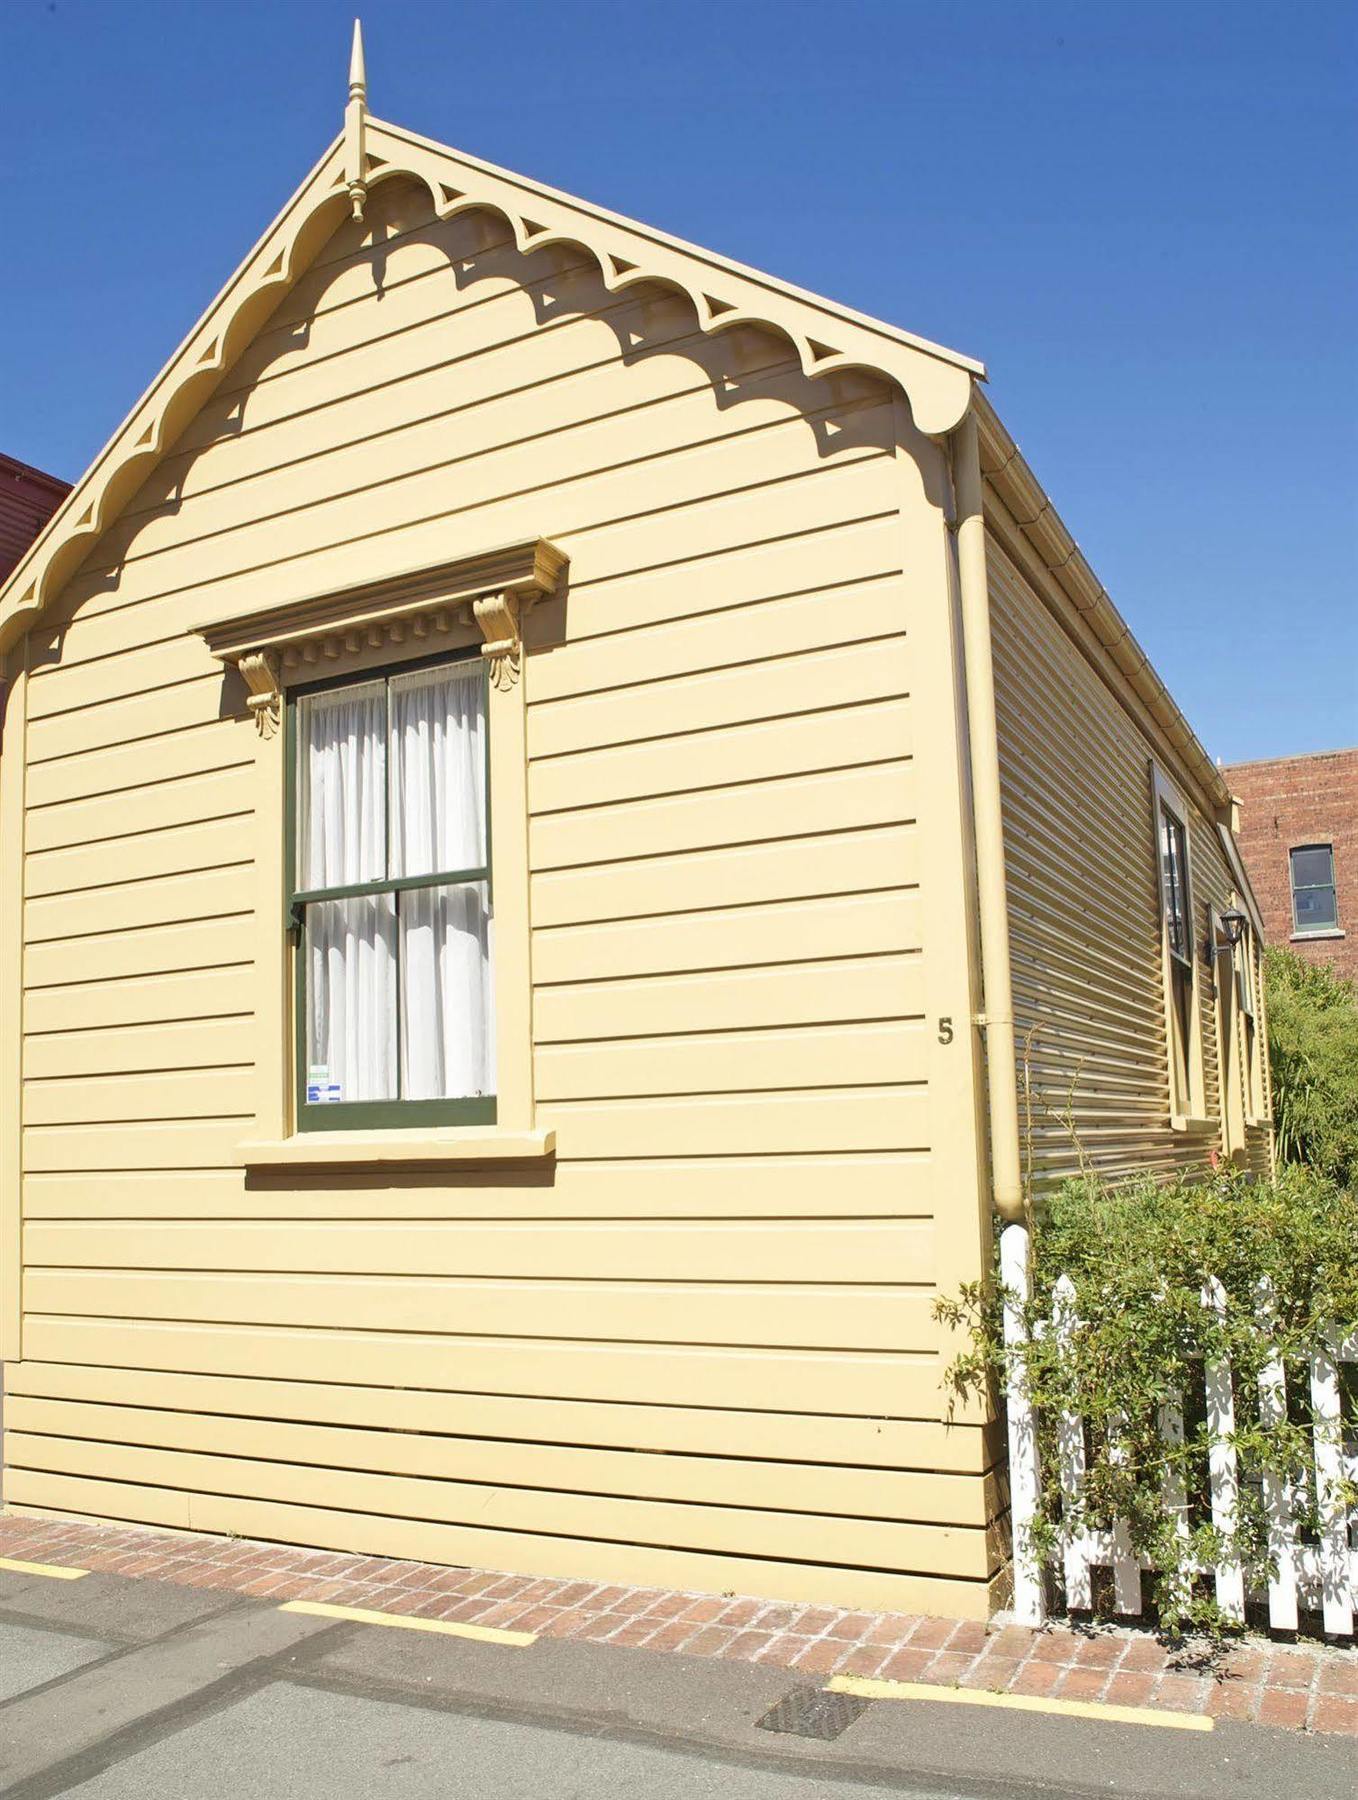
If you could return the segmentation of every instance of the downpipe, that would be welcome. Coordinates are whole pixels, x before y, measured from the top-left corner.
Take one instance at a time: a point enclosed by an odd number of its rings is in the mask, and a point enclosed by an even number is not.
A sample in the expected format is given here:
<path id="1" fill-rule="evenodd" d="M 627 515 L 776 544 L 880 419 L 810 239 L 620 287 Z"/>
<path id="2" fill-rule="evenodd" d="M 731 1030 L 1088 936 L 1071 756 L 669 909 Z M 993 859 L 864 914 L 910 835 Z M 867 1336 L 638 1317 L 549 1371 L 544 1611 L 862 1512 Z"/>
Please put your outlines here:
<path id="1" fill-rule="evenodd" d="M 1020 1157 L 1017 1081 L 1005 861 L 982 485 L 976 416 L 973 406 L 951 436 L 955 520 L 970 763 L 984 1009 L 977 1022 L 984 1032 L 993 1207 L 1006 1224 L 1023 1220 L 1025 1210 Z"/>

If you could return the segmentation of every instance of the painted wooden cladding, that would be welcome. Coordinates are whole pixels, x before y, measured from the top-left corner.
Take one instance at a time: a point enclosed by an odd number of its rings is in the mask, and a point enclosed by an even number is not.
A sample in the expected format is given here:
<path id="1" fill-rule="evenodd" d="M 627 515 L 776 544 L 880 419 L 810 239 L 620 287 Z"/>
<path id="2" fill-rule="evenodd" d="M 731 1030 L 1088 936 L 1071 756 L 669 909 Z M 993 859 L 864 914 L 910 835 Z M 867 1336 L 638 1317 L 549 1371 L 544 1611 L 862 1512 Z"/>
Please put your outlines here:
<path id="1" fill-rule="evenodd" d="M 317 1423 L 313 1406 L 301 1420 L 259 1420 L 203 1415 L 201 1392 L 186 1413 L 120 1403 L 116 1406 L 16 1395 L 9 1400 L 15 1429 L 53 1435 L 109 1439 L 163 1449 L 184 1448 L 270 1455 L 280 1461 L 316 1462 L 439 1479 L 445 1475 L 450 1452 L 456 1460 L 459 1481 L 494 1484 L 512 1478 L 516 1486 L 579 1491 L 602 1470 L 610 1471 L 618 1493 L 641 1499 L 664 1491 L 687 1503 L 778 1506 L 782 1481 L 778 1466 L 747 1453 L 751 1447 L 727 1444 L 721 1454 L 684 1455 L 672 1468 L 661 1459 L 672 1453 L 634 1449 L 582 1451 L 574 1445 L 537 1442 L 526 1436 L 501 1448 L 471 1435 L 450 1445 L 425 1432 L 391 1432 L 375 1422 L 356 1427 Z M 984 1486 L 963 1476 L 884 1470 L 873 1498 L 882 1518 L 931 1524 L 983 1523 Z M 856 1505 L 854 1473 L 846 1468 L 823 1465 L 802 1471 L 814 1509 L 833 1514 Z M 502 1422 L 518 1435 L 544 1427 L 510 1410 Z"/>
<path id="2" fill-rule="evenodd" d="M 22 1028 L 25 1000 L 23 849 L 26 824 L 24 796 L 28 647 L 25 643 L 0 660 L 0 677 L 5 685 L 0 697 L 0 984 L 0 1174 L 0 1359 L 10 1362 L 21 1356 L 22 1278 Z"/>
<path id="3" fill-rule="evenodd" d="M 435 224 L 415 191 L 391 185 L 322 253 L 53 605 L 28 682 L 24 1361 L 9 1369 L 12 1502 L 443 1559 L 982 1615 L 996 1566 L 993 1436 L 977 1416 L 946 1429 L 932 1294 L 980 1268 L 962 919 L 956 918 L 960 852 L 941 516 L 904 441 L 900 403 L 865 375 L 806 381 L 781 340 L 747 329 L 706 337 L 685 302 L 658 288 L 613 296 L 574 251 L 522 255 L 486 214 Z M 269 810 L 242 693 L 192 633 L 210 619 L 538 534 L 568 551 L 569 591 L 530 619 L 524 680 L 536 1120 L 558 1134 L 555 1166 L 446 1175 L 250 1175 L 233 1164 L 255 1127 L 267 948 L 275 941 L 256 841 Z M 963 1047 L 946 1061 L 930 1013 L 955 1016 Z"/>
<path id="4" fill-rule="evenodd" d="M 1196 1054 L 1203 1058 L 1205 1121 L 1182 1131 L 1171 1128 L 1162 980 L 1157 854 L 1150 796 L 1151 744 L 1045 606 L 1026 576 L 991 535 L 989 563 L 1021 1113 L 1027 1165 L 1038 1182 L 1078 1172 L 1081 1165 L 1109 1171 L 1197 1169 L 1221 1142 L 1221 1096 L 1212 973 L 1201 960 L 1210 909 L 1231 905 L 1232 881 L 1214 823 L 1187 792 L 1198 1010 Z M 1256 1169 L 1268 1167 L 1268 1131 L 1254 1126 L 1247 1131 L 1247 1158 Z"/>

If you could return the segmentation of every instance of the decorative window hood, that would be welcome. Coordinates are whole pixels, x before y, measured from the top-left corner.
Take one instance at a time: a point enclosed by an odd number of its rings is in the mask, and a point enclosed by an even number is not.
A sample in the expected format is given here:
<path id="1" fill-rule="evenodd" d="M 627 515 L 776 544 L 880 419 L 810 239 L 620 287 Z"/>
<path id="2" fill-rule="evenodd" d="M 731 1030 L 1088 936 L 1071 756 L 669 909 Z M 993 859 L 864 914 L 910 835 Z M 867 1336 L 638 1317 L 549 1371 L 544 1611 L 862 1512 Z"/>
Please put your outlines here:
<path id="1" fill-rule="evenodd" d="M 368 650 L 424 640 L 434 651 L 455 627 L 479 626 L 497 687 L 517 680 L 522 650 L 521 624 L 531 604 L 554 591 L 568 560 L 559 548 L 543 539 L 528 539 L 438 565 L 425 566 L 340 590 L 332 590 L 199 628 L 197 633 L 220 662 L 237 668 L 250 691 L 247 702 L 262 733 L 277 726 L 283 687 L 294 672 Z"/>

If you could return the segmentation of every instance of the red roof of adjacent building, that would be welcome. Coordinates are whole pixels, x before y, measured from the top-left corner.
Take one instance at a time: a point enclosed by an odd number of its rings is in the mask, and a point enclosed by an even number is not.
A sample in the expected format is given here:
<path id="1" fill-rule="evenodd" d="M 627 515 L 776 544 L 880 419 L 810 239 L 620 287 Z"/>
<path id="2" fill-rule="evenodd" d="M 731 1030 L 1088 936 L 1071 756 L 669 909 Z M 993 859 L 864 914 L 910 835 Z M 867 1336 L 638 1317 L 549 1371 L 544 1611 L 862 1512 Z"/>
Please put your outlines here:
<path id="1" fill-rule="evenodd" d="M 71 484 L 0 453 L 0 581 L 9 574 L 70 490 Z"/>

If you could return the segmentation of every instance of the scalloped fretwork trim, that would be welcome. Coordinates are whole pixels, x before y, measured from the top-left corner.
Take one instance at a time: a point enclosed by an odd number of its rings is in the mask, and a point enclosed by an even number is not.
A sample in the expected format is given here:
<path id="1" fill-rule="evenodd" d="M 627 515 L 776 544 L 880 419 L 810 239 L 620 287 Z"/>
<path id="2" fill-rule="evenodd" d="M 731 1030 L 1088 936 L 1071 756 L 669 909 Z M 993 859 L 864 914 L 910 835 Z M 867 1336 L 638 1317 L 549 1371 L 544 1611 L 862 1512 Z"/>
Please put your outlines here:
<path id="1" fill-rule="evenodd" d="M 331 235 L 378 184 L 400 176 L 424 183 L 439 218 L 479 208 L 505 217 L 522 252 L 557 244 L 579 245 L 594 257 L 610 292 L 644 283 L 664 285 L 687 294 L 705 333 L 751 325 L 786 337 L 808 378 L 856 368 L 886 379 L 906 393 L 918 430 L 938 438 L 954 428 L 967 411 L 979 365 L 757 274 L 365 116 L 358 169 L 353 124 L 336 142 L 52 520 L 0 592 L 0 651 L 22 633 L 77 568 L 202 405 L 213 388 Z"/>

